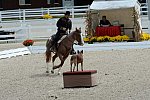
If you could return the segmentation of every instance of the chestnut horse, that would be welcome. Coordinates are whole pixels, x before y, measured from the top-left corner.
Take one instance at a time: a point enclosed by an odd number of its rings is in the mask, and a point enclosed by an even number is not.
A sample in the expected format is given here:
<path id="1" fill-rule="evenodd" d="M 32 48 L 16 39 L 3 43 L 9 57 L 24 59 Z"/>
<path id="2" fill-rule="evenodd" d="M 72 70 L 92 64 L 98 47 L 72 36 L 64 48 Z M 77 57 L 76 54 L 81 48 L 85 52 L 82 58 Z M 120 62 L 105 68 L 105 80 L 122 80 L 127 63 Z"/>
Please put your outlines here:
<path id="1" fill-rule="evenodd" d="M 81 32 L 81 28 L 77 29 L 76 27 L 76 30 L 67 35 L 64 39 L 60 42 L 57 50 L 52 49 L 52 42 L 53 42 L 52 38 L 48 39 L 46 43 L 46 57 L 47 69 L 46 73 L 49 73 L 49 69 L 48 64 L 51 60 L 51 54 L 53 51 L 55 55 L 52 57 L 53 69 L 52 67 L 51 73 L 54 73 L 54 70 L 58 68 L 59 68 L 58 73 L 58 74 L 61 72 L 59 72 L 64 63 L 65 59 L 66 60 L 70 53 L 72 49 L 72 45 L 73 45 L 75 40 L 77 41 L 79 45 L 83 45 L 84 43 L 83 38 Z M 54 62 L 57 57 L 59 57 L 59 58 L 61 62 L 59 65 L 55 66 L 54 63 Z"/>

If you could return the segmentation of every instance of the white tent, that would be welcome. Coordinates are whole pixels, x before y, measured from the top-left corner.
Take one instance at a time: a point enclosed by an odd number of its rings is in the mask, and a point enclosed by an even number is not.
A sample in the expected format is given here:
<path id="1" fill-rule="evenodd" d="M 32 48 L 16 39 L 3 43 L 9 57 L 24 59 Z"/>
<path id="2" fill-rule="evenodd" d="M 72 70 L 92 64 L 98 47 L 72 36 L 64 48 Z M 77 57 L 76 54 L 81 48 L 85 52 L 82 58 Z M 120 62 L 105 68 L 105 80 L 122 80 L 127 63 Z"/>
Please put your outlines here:
<path id="1" fill-rule="evenodd" d="M 138 5 L 137 2 L 137 0 L 119 0 L 121 1 L 117 0 L 119 1 L 116 0 L 114 1 L 93 1 L 93 2 L 90 7 L 90 9 L 101 10 L 108 10 L 117 9 L 132 8 Z"/>
<path id="2" fill-rule="evenodd" d="M 116 21 L 120 22 L 118 23 L 124 25 L 124 32 L 123 34 L 127 35 L 131 38 L 134 38 L 135 41 L 137 41 L 139 40 L 139 36 L 142 30 L 141 24 L 140 13 L 140 6 L 137 0 L 114 0 L 100 1 L 96 0 L 98 1 L 93 1 L 90 7 L 90 11 L 91 23 L 92 23 L 91 28 L 94 29 L 99 25 L 99 21 L 103 15 L 107 16 L 107 19 L 112 23 Z M 134 37 L 133 35 L 134 33 Z"/>

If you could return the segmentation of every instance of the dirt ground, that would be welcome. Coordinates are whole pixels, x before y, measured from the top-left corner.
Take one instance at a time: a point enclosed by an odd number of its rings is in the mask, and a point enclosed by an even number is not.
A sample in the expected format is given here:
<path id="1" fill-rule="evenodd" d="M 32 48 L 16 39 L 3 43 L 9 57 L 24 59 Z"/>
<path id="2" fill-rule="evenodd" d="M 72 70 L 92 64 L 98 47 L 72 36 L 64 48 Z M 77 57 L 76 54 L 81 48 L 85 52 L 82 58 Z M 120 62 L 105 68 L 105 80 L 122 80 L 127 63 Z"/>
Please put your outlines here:
<path id="1" fill-rule="evenodd" d="M 89 88 L 68 88 L 70 89 L 63 88 L 63 78 L 62 74 L 57 76 L 57 70 L 55 74 L 50 74 L 47 76 L 45 72 L 46 71 L 45 54 L 35 54 L 16 57 L 11 58 L 7 59 L 1 59 L 0 62 L 0 100 L 149 100 L 150 96 L 150 66 L 149 62 L 150 56 L 150 49 L 134 49 L 130 50 L 122 50 L 100 51 L 90 52 L 84 51 L 84 70 L 97 70 L 97 86 Z M 8 49 L 18 48 L 19 47 L 23 47 L 22 44 L 0 44 L 0 51 Z M 69 71 L 70 67 L 69 63 L 70 55 L 62 68 L 61 73 L 66 72 L 64 71 Z M 60 64 L 58 58 L 54 64 Z M 37 45 L 42 45 L 45 43 L 38 43 Z M 50 64 L 50 68 L 53 66 Z"/>

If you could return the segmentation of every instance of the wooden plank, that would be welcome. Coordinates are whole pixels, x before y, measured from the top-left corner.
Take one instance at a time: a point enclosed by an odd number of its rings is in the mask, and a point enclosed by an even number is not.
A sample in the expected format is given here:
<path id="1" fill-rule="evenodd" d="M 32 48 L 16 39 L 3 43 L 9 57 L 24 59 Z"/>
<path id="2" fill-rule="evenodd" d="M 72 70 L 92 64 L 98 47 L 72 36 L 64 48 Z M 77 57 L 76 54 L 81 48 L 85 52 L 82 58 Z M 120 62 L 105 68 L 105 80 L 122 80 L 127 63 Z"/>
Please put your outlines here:
<path id="1" fill-rule="evenodd" d="M 23 48 L 21 48 L 8 50 L 2 51 L 0 53 L 0 59 L 9 58 L 13 57 L 26 55 L 31 54 L 31 53 L 27 47 Z"/>

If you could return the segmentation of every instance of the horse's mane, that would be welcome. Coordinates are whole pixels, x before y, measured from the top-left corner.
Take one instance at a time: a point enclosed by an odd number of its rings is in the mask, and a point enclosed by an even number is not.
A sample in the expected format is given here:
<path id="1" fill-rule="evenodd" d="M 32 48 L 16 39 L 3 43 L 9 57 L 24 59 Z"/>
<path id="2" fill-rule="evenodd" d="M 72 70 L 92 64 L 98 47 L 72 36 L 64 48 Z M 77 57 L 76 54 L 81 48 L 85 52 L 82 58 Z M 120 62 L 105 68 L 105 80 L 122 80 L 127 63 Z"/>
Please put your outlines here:
<path id="1" fill-rule="evenodd" d="M 81 31 L 77 29 L 74 31 L 73 31 L 67 35 L 69 36 L 73 35 L 75 33 L 81 33 Z"/>

